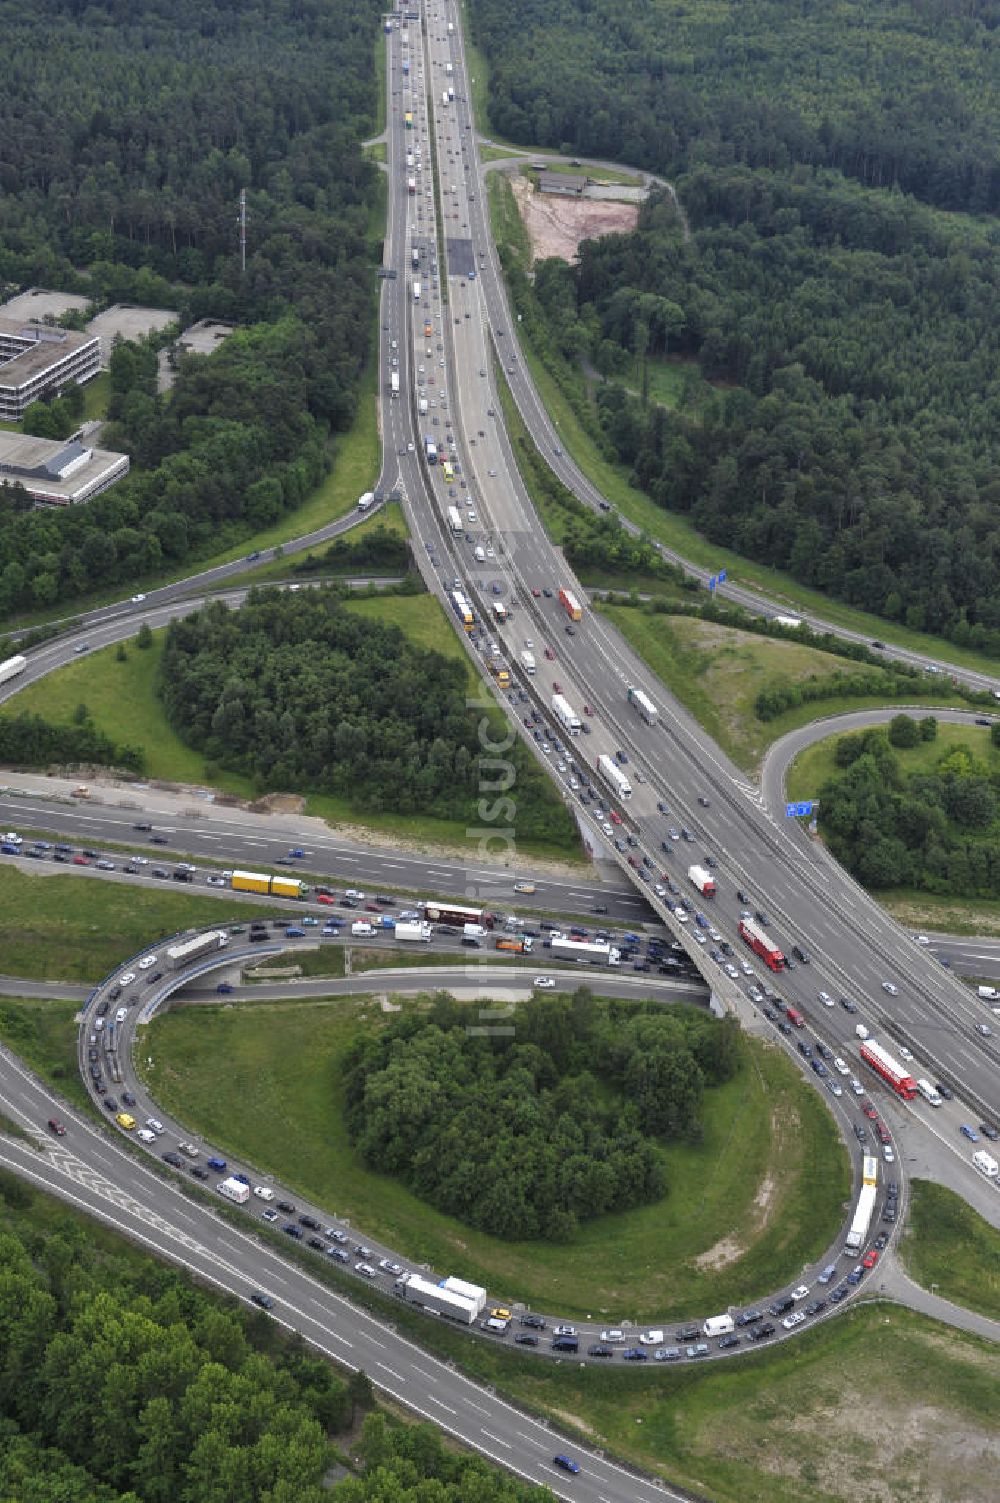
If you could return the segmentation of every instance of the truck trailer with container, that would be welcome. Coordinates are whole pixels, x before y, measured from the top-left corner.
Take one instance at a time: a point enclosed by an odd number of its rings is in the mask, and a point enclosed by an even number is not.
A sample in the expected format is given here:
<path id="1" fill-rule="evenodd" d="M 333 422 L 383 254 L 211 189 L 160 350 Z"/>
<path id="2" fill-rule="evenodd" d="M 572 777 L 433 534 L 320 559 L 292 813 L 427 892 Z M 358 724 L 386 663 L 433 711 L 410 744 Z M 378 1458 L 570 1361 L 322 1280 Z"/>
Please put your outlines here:
<path id="1" fill-rule="evenodd" d="M 167 966 L 174 971 L 180 969 L 205 955 L 215 952 L 226 947 L 229 941 L 228 933 L 223 930 L 215 930 L 207 933 L 200 934 L 167 947 L 164 956 Z"/>
<path id="2" fill-rule="evenodd" d="M 853 1220 L 846 1238 L 846 1249 L 851 1252 L 857 1251 L 862 1245 L 867 1235 L 874 1210 L 877 1196 L 877 1186 L 873 1184 L 865 1184 L 862 1188 Z"/>
<path id="3" fill-rule="evenodd" d="M 562 694 L 557 693 L 552 695 L 551 704 L 552 711 L 567 732 L 571 735 L 579 735 L 581 728 L 581 721 L 571 706 Z"/>
<path id="4" fill-rule="evenodd" d="M 7 659 L 0 665 L 0 684 L 4 684 L 23 673 L 27 665 L 26 656 L 18 654 Z"/>
<path id="5" fill-rule="evenodd" d="M 646 694 L 635 686 L 629 686 L 627 692 L 628 703 L 638 710 L 643 719 L 650 725 L 656 724 L 658 717 L 658 712 L 656 707 Z"/>
<path id="6" fill-rule="evenodd" d="M 558 593 L 558 599 L 572 622 L 579 622 L 582 618 L 582 607 L 574 593 L 561 587 Z"/>
<path id="7" fill-rule="evenodd" d="M 406 1302 L 417 1305 L 430 1312 L 471 1327 L 481 1314 L 486 1302 L 485 1290 L 481 1295 L 470 1295 L 448 1287 L 449 1281 L 435 1283 L 416 1273 L 409 1273 L 396 1280 L 394 1286 L 394 1293 Z"/>
<path id="8" fill-rule="evenodd" d="M 917 1083 L 901 1063 L 895 1059 L 887 1049 L 872 1039 L 868 1039 L 861 1044 L 860 1051 L 861 1057 L 890 1087 L 899 1096 L 905 1100 L 912 1100 L 917 1094 Z"/>
<path id="9" fill-rule="evenodd" d="M 396 921 L 394 933 L 397 940 L 408 942 L 429 943 L 432 932 L 431 925 L 425 922 Z"/>
<path id="10" fill-rule="evenodd" d="M 757 922 L 749 918 L 741 919 L 739 925 L 739 932 L 742 939 L 765 963 L 774 972 L 782 971 L 785 966 L 785 958 L 777 945 Z"/>
<path id="11" fill-rule="evenodd" d="M 450 529 L 453 534 L 461 534 L 464 530 L 463 522 L 460 514 L 458 510 L 454 505 L 450 505 L 447 510 L 447 517 Z"/>
<path id="12" fill-rule="evenodd" d="M 688 878 L 702 896 L 710 898 L 716 896 L 716 886 L 714 878 L 709 870 L 699 865 L 692 865 L 688 870 Z"/>
<path id="13" fill-rule="evenodd" d="M 503 936 L 496 939 L 494 948 L 498 951 L 517 954 L 531 954 L 533 945 L 532 938 L 527 936 L 522 937 L 514 936 Z"/>
<path id="14" fill-rule="evenodd" d="M 262 873 L 255 873 L 237 870 L 231 873 L 230 882 L 231 890 L 300 899 L 304 894 L 305 885 L 297 879 Z"/>
<path id="15" fill-rule="evenodd" d="M 555 933 L 550 938 L 548 947 L 554 957 L 617 966 L 620 962 L 620 951 L 605 941 L 574 940 Z"/>
<path id="16" fill-rule="evenodd" d="M 598 770 L 605 780 L 612 788 L 618 797 L 625 801 L 632 797 L 632 787 L 630 781 L 612 757 L 603 754 L 599 756 L 597 764 Z"/>
<path id="17" fill-rule="evenodd" d="M 421 295 L 421 284 L 419 280 L 414 280 L 412 286 L 413 301 L 416 303 L 420 301 Z"/>
<path id="18" fill-rule="evenodd" d="M 390 378 L 390 388 L 392 397 L 398 397 L 400 390 L 400 379 L 398 371 L 392 371 Z"/>
<path id="19" fill-rule="evenodd" d="M 528 676 L 534 676 L 536 672 L 536 660 L 532 651 L 525 649 L 520 654 L 521 665 Z"/>
<path id="20" fill-rule="evenodd" d="M 487 930 L 492 929 L 494 925 L 494 916 L 491 912 L 472 907 L 454 904 L 444 900 L 425 900 L 422 904 L 426 921 L 453 925 L 474 923 Z"/>

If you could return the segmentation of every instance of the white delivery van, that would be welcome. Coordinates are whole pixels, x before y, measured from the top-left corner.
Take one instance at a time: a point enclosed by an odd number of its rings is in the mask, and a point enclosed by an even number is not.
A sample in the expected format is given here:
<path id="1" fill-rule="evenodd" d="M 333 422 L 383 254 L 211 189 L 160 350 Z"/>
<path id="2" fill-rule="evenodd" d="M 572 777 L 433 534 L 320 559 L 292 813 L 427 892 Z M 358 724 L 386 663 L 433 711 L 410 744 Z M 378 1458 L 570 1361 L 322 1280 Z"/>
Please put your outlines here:
<path id="1" fill-rule="evenodd" d="M 924 1078 L 919 1078 L 916 1083 L 919 1094 L 933 1107 L 939 1107 L 942 1103 L 942 1098 L 930 1081 Z"/>
<path id="2" fill-rule="evenodd" d="M 352 923 L 351 928 L 352 936 L 371 936 L 374 932 L 371 923 L 367 921 L 361 920 Z"/>

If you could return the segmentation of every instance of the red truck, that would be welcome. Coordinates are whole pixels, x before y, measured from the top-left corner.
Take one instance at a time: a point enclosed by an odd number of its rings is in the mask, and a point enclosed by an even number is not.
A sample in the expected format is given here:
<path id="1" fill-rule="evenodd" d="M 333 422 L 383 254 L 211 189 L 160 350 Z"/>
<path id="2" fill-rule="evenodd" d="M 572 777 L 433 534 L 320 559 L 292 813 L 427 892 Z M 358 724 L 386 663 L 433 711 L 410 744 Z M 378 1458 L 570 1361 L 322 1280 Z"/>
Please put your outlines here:
<path id="1" fill-rule="evenodd" d="M 740 919 L 739 932 L 741 937 L 772 971 L 782 971 L 785 966 L 785 957 L 777 945 L 767 934 L 764 928 L 751 919 Z"/>

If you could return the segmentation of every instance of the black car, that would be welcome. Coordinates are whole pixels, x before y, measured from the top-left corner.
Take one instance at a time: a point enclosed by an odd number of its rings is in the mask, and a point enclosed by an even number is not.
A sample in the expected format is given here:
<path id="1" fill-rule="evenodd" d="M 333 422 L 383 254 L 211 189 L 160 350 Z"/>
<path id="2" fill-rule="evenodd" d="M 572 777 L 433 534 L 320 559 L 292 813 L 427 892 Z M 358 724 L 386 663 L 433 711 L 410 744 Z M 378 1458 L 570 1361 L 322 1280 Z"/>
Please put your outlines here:
<path id="1" fill-rule="evenodd" d="M 157 867 L 152 869 L 151 875 L 155 878 L 162 879 L 168 878 L 169 874 L 165 869 Z"/>
<path id="2" fill-rule="evenodd" d="M 96 1010 L 96 1016 L 101 1017 L 105 1016 L 109 1010 L 110 1003 L 108 999 L 102 999 Z"/>
<path id="3" fill-rule="evenodd" d="M 777 1299 L 770 1307 L 770 1314 L 777 1317 L 786 1314 L 789 1310 L 793 1308 L 795 1302 L 790 1295 Z"/>
<path id="4" fill-rule="evenodd" d="M 274 1301 L 271 1297 L 264 1293 L 255 1291 L 250 1296 L 251 1301 L 267 1312 L 274 1308 Z"/>
<path id="5" fill-rule="evenodd" d="M 521 1332 L 514 1335 L 514 1340 L 515 1344 L 532 1347 L 537 1347 L 539 1343 L 539 1339 L 536 1335 L 529 1333 Z"/>
<path id="6" fill-rule="evenodd" d="M 308 1239 L 308 1246 L 318 1251 L 326 1252 L 326 1245 L 321 1237 L 313 1236 Z"/>
<path id="7" fill-rule="evenodd" d="M 546 1323 L 545 1319 L 535 1314 L 528 1313 L 521 1316 L 520 1323 L 525 1326 L 533 1329 L 542 1330 L 546 1329 Z"/>
<path id="8" fill-rule="evenodd" d="M 172 1166 L 179 1169 L 183 1168 L 183 1161 L 177 1153 L 170 1151 L 162 1154 L 163 1161 Z"/>
<path id="9" fill-rule="evenodd" d="M 734 1334 L 724 1336 L 720 1339 L 718 1344 L 719 1350 L 726 1350 L 734 1348 L 741 1344 L 741 1338 Z"/>
<path id="10" fill-rule="evenodd" d="M 823 1299 L 817 1299 L 812 1301 L 806 1307 L 804 1313 L 808 1316 L 814 1316 L 820 1313 L 826 1306 L 826 1301 Z"/>
<path id="11" fill-rule="evenodd" d="M 850 1014 L 857 1014 L 857 1005 L 852 999 L 845 997 L 840 997 L 840 1005 Z"/>
<path id="12" fill-rule="evenodd" d="M 311 1215 L 303 1214 L 298 1217 L 300 1225 L 310 1230 L 318 1230 L 320 1227 L 320 1222 Z"/>
<path id="13" fill-rule="evenodd" d="M 163 978 L 164 972 L 157 970 L 149 975 L 146 980 L 147 987 L 154 984 Z"/>
<path id="14" fill-rule="evenodd" d="M 749 1339 L 754 1342 L 768 1338 L 774 1335 L 776 1328 L 773 1323 L 768 1322 L 757 1327 L 749 1332 Z"/>
<path id="15" fill-rule="evenodd" d="M 119 1106 L 116 1098 L 112 1096 L 107 1096 L 103 1104 L 107 1110 L 117 1113 L 119 1109 Z"/>
<path id="16" fill-rule="evenodd" d="M 939 1081 L 936 1085 L 936 1089 L 939 1095 L 945 1100 L 952 1100 L 954 1095 L 952 1089 L 945 1083 Z"/>
<path id="17" fill-rule="evenodd" d="M 797 944 L 792 946 L 792 955 L 802 964 L 807 966 L 810 962 L 808 953 L 804 948 Z"/>
<path id="18" fill-rule="evenodd" d="M 587 1354 L 592 1357 L 605 1358 L 611 1358 L 615 1355 L 612 1347 L 602 1343 L 597 1343 L 587 1347 Z"/>
<path id="19" fill-rule="evenodd" d="M 209 1177 L 209 1171 L 200 1165 L 193 1165 L 190 1171 L 193 1177 L 201 1181 L 206 1181 Z"/>
<path id="20" fill-rule="evenodd" d="M 762 910 L 756 910 L 755 915 L 757 922 L 766 928 L 769 923 L 769 918 Z M 795 950 L 793 953 L 797 953 Z"/>
<path id="21" fill-rule="evenodd" d="M 676 1340 L 680 1343 L 686 1343 L 698 1341 L 701 1335 L 700 1327 L 694 1326 L 676 1331 Z"/>
<path id="22" fill-rule="evenodd" d="M 861 1124 L 854 1124 L 854 1130 L 859 1142 L 863 1144 L 867 1142 L 867 1132 L 865 1127 Z"/>
<path id="23" fill-rule="evenodd" d="M 1000 1133 L 997 1128 L 988 1123 L 983 1122 L 979 1124 L 979 1131 L 988 1139 L 992 1141 L 997 1141 L 1000 1137 Z"/>
<path id="24" fill-rule="evenodd" d="M 832 1056 L 832 1051 L 825 1045 L 821 1042 L 817 1041 L 815 1045 L 815 1051 L 823 1060 L 829 1060 Z"/>
<path id="25" fill-rule="evenodd" d="M 606 915 L 608 912 L 608 907 L 604 903 L 593 906 L 592 913 L 596 915 Z M 545 927 L 543 924 L 541 927 Z"/>
<path id="26" fill-rule="evenodd" d="M 133 1094 L 127 1091 L 123 1091 L 121 1097 L 122 1104 L 127 1108 L 134 1108 L 136 1105 L 136 1099 Z"/>
<path id="27" fill-rule="evenodd" d="M 144 822 L 138 822 L 133 824 L 133 829 L 137 831 L 146 832 L 151 832 L 152 828 L 151 824 Z"/>
<path id="28" fill-rule="evenodd" d="M 150 836 L 150 843 L 160 845 L 164 845 L 168 844 L 167 838 L 164 836 L 155 834 Z"/>
<path id="29" fill-rule="evenodd" d="M 700 806 L 707 808 L 710 806 L 710 802 L 708 798 L 701 794 L 698 798 L 698 802 Z"/>
<path id="30" fill-rule="evenodd" d="M 286 1214 L 290 1214 L 294 1213 L 296 1209 L 295 1204 L 283 1199 L 276 1202 L 276 1208 L 280 1211 Z"/>
<path id="31" fill-rule="evenodd" d="M 296 1240 L 301 1240 L 303 1237 L 302 1229 L 293 1223 L 287 1223 L 282 1228 L 283 1232 Z"/>

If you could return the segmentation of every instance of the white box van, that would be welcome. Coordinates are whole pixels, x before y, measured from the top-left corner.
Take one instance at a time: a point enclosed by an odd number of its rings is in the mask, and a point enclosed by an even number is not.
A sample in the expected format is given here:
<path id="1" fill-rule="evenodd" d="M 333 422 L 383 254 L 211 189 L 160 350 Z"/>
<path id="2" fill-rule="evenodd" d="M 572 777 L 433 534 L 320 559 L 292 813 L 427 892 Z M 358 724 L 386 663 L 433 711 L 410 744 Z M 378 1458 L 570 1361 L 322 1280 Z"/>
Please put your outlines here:
<path id="1" fill-rule="evenodd" d="M 116 1013 L 116 1023 L 121 1024 L 125 1021 L 128 1015 L 127 1007 L 120 1007 Z"/>
<path id="2" fill-rule="evenodd" d="M 996 1000 L 1000 995 L 995 987 L 981 985 L 977 987 L 977 993 L 980 999 L 991 1001 Z"/>
<path id="3" fill-rule="evenodd" d="M 858 1023 L 855 1028 L 855 1033 L 858 1038 L 865 1041 L 869 1036 L 869 1031 L 865 1025 Z"/>
<path id="4" fill-rule="evenodd" d="M 486 556 L 484 547 L 480 545 L 475 547 L 474 555 L 477 562 L 484 563 Z"/>
<path id="5" fill-rule="evenodd" d="M 732 1334 L 734 1330 L 734 1321 L 731 1315 L 725 1314 L 710 1318 L 703 1325 L 703 1334 L 707 1337 L 717 1337 Z"/>
<path id="6" fill-rule="evenodd" d="M 351 930 L 352 936 L 370 936 L 373 932 L 373 928 L 370 922 L 361 920 L 362 921 L 355 921 L 351 926 Z"/>
<path id="7" fill-rule="evenodd" d="M 978 1150 L 973 1155 L 973 1162 L 976 1168 L 988 1178 L 993 1179 L 997 1178 L 1000 1173 L 1000 1167 L 995 1157 L 983 1150 Z"/>
<path id="8" fill-rule="evenodd" d="M 923 1098 L 933 1107 L 939 1107 L 942 1103 L 942 1098 L 930 1081 L 924 1078 L 919 1078 L 916 1083 L 918 1091 Z"/>

